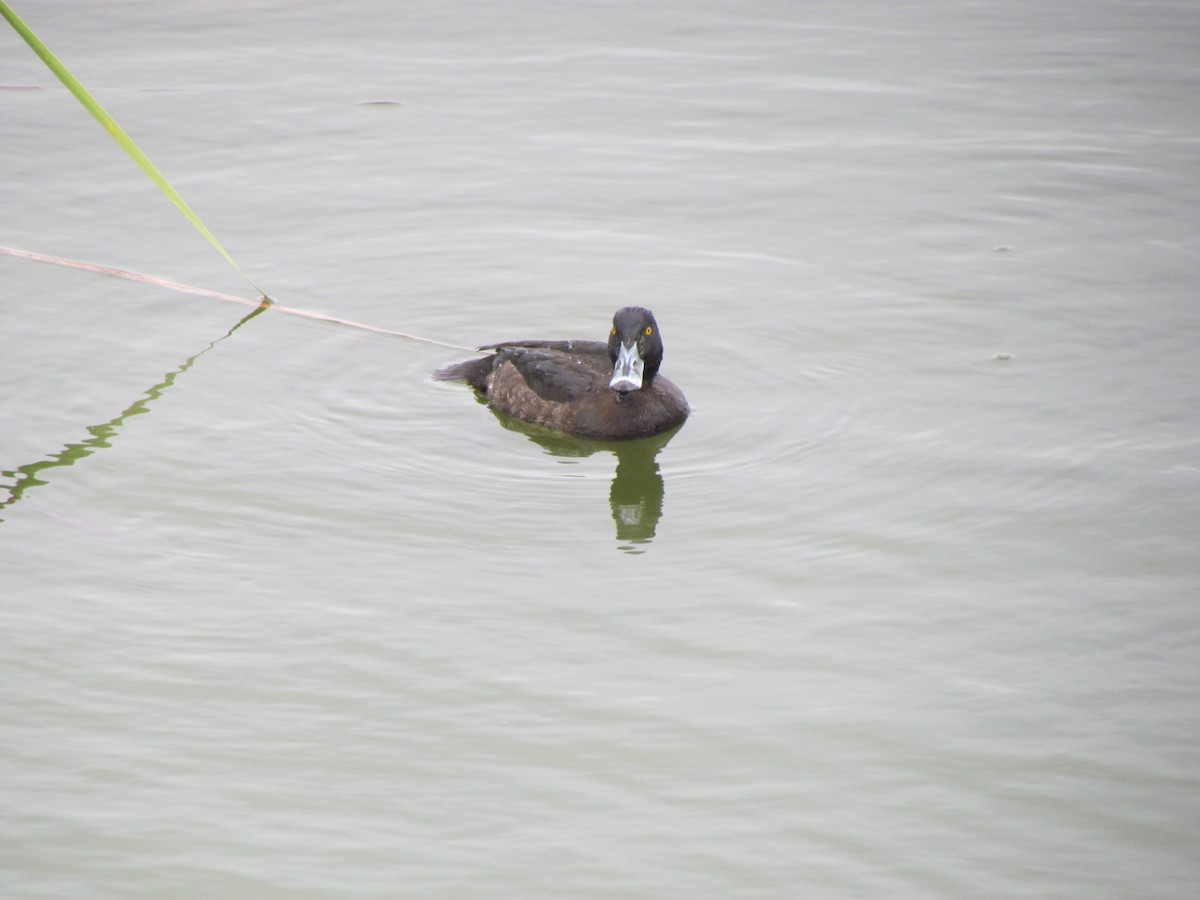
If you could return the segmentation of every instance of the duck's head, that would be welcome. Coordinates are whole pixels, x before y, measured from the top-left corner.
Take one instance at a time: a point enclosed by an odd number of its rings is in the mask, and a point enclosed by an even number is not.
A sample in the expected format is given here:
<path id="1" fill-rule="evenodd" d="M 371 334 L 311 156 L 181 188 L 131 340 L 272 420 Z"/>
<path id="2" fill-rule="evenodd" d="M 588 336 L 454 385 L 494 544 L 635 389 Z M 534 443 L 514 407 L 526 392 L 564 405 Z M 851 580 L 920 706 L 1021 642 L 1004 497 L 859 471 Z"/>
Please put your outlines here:
<path id="1" fill-rule="evenodd" d="M 660 367 L 663 357 L 663 345 L 655 318 L 649 310 L 641 307 L 624 307 L 615 314 L 608 342 L 608 354 L 614 365 L 610 388 L 622 396 L 649 385 Z"/>

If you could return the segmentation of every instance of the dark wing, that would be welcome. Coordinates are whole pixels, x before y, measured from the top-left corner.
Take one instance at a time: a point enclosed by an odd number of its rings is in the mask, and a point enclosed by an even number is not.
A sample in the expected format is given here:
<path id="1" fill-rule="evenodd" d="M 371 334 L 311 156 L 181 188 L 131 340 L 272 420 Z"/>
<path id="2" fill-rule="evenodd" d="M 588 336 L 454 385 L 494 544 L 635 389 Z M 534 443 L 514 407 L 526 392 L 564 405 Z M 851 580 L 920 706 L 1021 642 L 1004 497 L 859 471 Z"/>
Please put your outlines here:
<path id="1" fill-rule="evenodd" d="M 596 355 L 607 358 L 607 344 L 603 342 L 582 340 L 561 340 L 557 341 L 535 340 L 518 340 L 484 345 L 476 349 L 483 350 L 502 350 L 514 348 L 543 349 L 581 355 Z"/>
<path id="2" fill-rule="evenodd" d="M 585 359 L 554 349 L 543 347 L 525 347 L 508 344 L 498 347 L 497 367 L 505 361 L 511 362 L 534 392 L 543 399 L 556 402 L 568 402 L 583 396 L 603 382 L 591 359 Z"/>

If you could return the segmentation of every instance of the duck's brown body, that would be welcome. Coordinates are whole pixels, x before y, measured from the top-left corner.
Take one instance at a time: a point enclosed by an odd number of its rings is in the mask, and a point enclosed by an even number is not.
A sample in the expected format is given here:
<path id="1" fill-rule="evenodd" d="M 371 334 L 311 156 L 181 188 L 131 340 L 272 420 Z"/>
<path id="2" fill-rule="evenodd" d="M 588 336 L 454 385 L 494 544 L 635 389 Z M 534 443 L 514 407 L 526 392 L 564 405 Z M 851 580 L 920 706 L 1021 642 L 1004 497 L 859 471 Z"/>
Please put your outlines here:
<path id="1" fill-rule="evenodd" d="M 620 440 L 650 436 L 667 431 L 685 422 L 690 410 L 680 389 L 657 373 L 662 360 L 662 345 L 652 313 L 641 308 L 625 308 L 617 313 L 609 342 L 585 341 L 518 341 L 487 345 L 479 349 L 495 351 L 489 356 L 452 365 L 435 374 L 441 380 L 464 380 L 485 397 L 490 407 L 528 422 L 590 438 Z"/>

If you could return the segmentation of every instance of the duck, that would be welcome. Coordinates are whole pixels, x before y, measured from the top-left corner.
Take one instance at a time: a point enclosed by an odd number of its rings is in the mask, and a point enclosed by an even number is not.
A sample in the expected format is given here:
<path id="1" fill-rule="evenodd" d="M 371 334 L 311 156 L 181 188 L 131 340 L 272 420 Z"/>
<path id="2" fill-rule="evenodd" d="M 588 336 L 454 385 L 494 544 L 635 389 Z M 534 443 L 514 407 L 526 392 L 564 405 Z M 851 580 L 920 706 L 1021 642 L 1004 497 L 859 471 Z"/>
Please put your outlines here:
<path id="1" fill-rule="evenodd" d="M 661 434 L 681 426 L 691 411 L 681 389 L 659 373 L 664 355 L 662 337 L 654 314 L 644 307 L 628 306 L 616 311 L 607 341 L 571 340 L 517 340 L 483 345 L 476 349 L 489 355 L 446 366 L 433 374 L 437 380 L 468 383 L 491 409 L 531 424 L 582 437 L 600 440 L 628 440 Z"/>

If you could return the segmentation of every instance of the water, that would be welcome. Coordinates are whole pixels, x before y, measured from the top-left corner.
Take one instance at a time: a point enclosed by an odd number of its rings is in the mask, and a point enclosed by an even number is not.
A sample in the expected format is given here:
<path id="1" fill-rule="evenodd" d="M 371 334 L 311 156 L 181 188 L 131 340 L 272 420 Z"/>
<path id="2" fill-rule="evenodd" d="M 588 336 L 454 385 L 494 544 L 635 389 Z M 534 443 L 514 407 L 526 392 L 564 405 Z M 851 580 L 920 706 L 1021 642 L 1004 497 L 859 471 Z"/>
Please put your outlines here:
<path id="1" fill-rule="evenodd" d="M 1196 524 L 1200 521 L 1197 257 L 1200 198 L 1200 9 L 1191 3 L 999 4 L 369 4 L 319 4 L 34 4 L 18 10 L 148 152 L 252 276 L 282 303 L 460 345 L 523 337 L 602 338 L 613 309 L 633 301 L 655 309 L 667 344 L 664 372 L 686 391 L 694 416 L 661 448 L 535 442 L 430 373 L 464 352 L 268 312 L 238 325 L 248 308 L 0 255 L 0 498 L 0 697 L 0 888 L 6 896 L 918 896 L 1193 897 L 1199 872 L 1200 786 Z M 10 32 L 0 35 L 2 244 L 253 296 Z"/>

